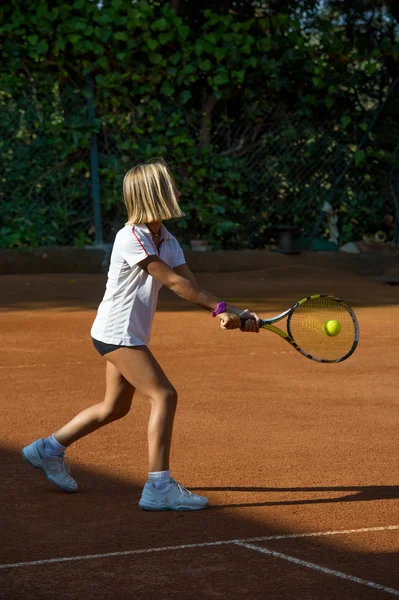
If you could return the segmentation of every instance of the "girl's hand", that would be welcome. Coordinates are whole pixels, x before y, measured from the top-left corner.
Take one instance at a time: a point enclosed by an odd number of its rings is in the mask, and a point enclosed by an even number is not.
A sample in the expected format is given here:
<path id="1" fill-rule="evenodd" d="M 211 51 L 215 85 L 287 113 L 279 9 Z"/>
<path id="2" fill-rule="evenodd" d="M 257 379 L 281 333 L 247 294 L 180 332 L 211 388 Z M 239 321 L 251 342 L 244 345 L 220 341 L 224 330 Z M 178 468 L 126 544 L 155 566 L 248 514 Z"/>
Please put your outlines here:
<path id="1" fill-rule="evenodd" d="M 245 318 L 247 319 L 245 323 L 241 328 L 241 331 L 246 332 L 254 332 L 258 333 L 260 328 L 261 320 L 257 314 L 253 313 L 248 310 L 246 310 L 241 313 L 241 318 Z"/>
<path id="2" fill-rule="evenodd" d="M 233 313 L 227 312 L 223 312 L 225 313 L 220 313 L 218 316 L 220 320 L 220 327 L 223 329 L 237 329 L 241 327 L 241 321 L 239 316 Z"/>

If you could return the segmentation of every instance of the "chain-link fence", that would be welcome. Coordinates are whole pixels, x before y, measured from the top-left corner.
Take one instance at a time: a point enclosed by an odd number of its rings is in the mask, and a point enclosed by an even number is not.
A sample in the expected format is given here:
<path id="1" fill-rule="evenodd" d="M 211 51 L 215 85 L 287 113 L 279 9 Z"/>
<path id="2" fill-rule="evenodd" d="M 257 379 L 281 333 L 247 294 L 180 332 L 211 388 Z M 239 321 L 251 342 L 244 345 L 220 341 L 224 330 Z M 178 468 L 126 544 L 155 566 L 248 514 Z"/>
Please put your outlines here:
<path id="1" fill-rule="evenodd" d="M 341 241 L 376 235 L 391 243 L 398 243 L 398 176 L 399 133 L 381 113 L 372 127 L 387 130 L 388 150 L 381 151 L 376 140 L 382 138 L 365 131 L 372 119 L 360 128 L 344 120 L 314 125 L 310 117 L 297 119 L 295 109 L 290 113 L 275 113 L 260 119 L 241 114 L 232 119 L 221 104 L 214 116 L 207 154 L 208 165 L 217 160 L 229 162 L 228 175 L 233 178 L 225 208 L 222 203 L 214 213 L 215 222 L 236 224 L 240 233 L 226 238 L 221 247 L 260 248 L 275 243 L 280 226 L 295 227 L 304 247 L 315 237 L 329 238 L 328 226 L 321 216 L 324 202 L 329 202 L 337 213 Z M 140 138 L 136 111 L 94 113 L 95 104 L 89 80 L 81 88 L 56 83 L 50 78 L 32 81 L 32 87 L 12 93 L 3 90 L 0 97 L 0 156 L 2 164 L 0 242 L 2 246 L 85 245 L 112 241 L 116 231 L 125 221 L 125 211 L 121 197 L 121 185 L 124 172 L 134 164 L 148 158 L 146 146 L 153 133 L 144 125 Z M 190 170 L 184 162 L 173 159 L 179 185 L 184 193 Z M 199 235 L 191 212 L 184 229 L 179 231 L 185 242 Z M 234 211 L 235 190 L 242 195 L 244 205 Z M 159 148 L 159 154 L 172 154 L 168 148 Z M 182 204 L 191 205 L 190 191 Z"/>
<path id="2" fill-rule="evenodd" d="M 91 241 L 90 229 L 93 223 L 89 160 L 90 134 L 85 98 L 80 91 L 69 88 L 61 89 L 50 80 L 43 80 L 40 87 L 33 86 L 14 95 L 2 91 L 0 98 L 0 153 L 2 177 L 1 186 L 1 242 L 3 246 L 21 245 L 25 246 L 84 244 Z"/>
<path id="3" fill-rule="evenodd" d="M 241 176 L 246 178 L 251 192 L 248 202 L 254 224 L 251 234 L 254 247 L 258 247 L 261 239 L 266 243 L 275 242 L 279 232 L 286 227 L 296 231 L 298 249 L 310 247 L 313 239 L 319 236 L 327 240 L 332 237 L 323 208 L 327 202 L 338 217 L 339 241 L 357 240 L 367 237 L 397 245 L 399 236 L 398 219 L 399 171 L 399 128 L 384 116 L 381 104 L 371 112 L 369 122 L 357 128 L 345 118 L 337 122 L 332 121 L 317 125 L 310 119 L 295 120 L 295 113 L 273 115 L 273 120 L 256 127 L 243 123 L 219 123 L 214 136 L 214 147 L 220 152 L 232 157 Z M 372 135 L 375 128 L 383 133 L 385 150 L 380 149 L 378 142 L 381 136 Z"/>

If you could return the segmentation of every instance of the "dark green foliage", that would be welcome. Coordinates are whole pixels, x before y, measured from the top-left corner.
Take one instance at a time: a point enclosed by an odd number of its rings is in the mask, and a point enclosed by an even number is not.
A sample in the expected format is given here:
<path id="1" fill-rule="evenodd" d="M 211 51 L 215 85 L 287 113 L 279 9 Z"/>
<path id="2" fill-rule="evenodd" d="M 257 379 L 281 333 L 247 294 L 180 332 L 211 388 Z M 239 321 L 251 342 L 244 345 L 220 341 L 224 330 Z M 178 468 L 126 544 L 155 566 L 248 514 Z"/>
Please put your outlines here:
<path id="1" fill-rule="evenodd" d="M 94 240 L 90 188 L 90 136 L 97 133 L 100 161 L 100 189 L 106 240 L 110 241 L 125 217 L 121 194 L 122 176 L 132 165 L 162 155 L 170 162 L 181 190 L 185 217 L 170 226 L 186 244 L 194 237 L 206 237 L 215 248 L 260 248 L 274 241 L 276 224 L 294 223 L 306 234 L 313 228 L 324 200 L 329 200 L 339 212 L 342 242 L 381 230 L 388 215 L 395 215 L 395 193 L 399 138 L 382 133 L 387 122 L 389 131 L 399 130 L 399 120 L 394 109 L 399 85 L 388 101 L 371 136 L 363 137 L 373 116 L 395 78 L 399 53 L 397 20 L 382 3 L 352 2 L 237 2 L 227 1 L 203 3 L 185 0 L 167 2 L 118 0 L 90 1 L 38 0 L 34 2 L 12 0 L 2 11 L 1 25 L 3 70 L 0 76 L 0 156 L 2 165 L 0 247 L 74 243 L 82 246 Z M 88 120 L 86 74 L 94 75 L 96 121 Z M 334 183 L 350 160 L 352 166 L 335 190 Z"/>

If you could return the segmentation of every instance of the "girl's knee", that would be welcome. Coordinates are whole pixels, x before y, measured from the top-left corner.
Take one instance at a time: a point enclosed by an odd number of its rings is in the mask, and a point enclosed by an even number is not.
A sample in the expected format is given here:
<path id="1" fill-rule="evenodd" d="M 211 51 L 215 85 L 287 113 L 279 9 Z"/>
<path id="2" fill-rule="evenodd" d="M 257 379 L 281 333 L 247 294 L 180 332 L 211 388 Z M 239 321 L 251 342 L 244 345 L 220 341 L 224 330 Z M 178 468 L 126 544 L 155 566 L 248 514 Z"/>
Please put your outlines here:
<path id="1" fill-rule="evenodd" d="M 172 386 L 168 388 L 164 388 L 156 393 L 152 395 L 151 399 L 152 403 L 157 404 L 164 404 L 170 406 L 176 406 L 178 399 L 178 395 L 176 389 Z"/>

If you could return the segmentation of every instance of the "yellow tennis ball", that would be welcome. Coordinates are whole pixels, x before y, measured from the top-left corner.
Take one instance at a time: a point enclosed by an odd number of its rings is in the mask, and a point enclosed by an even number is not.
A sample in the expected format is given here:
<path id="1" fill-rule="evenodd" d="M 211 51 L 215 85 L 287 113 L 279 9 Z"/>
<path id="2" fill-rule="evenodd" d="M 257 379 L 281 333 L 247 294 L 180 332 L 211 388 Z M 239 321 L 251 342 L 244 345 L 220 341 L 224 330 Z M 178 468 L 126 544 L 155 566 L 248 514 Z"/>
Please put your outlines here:
<path id="1" fill-rule="evenodd" d="M 340 332 L 341 330 L 341 326 L 339 322 L 335 320 L 329 320 L 324 323 L 323 328 L 324 332 L 329 336 L 333 337 L 337 336 Z"/>

